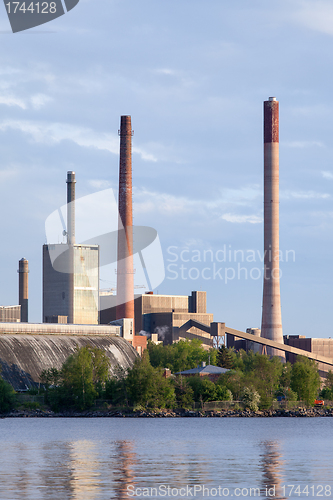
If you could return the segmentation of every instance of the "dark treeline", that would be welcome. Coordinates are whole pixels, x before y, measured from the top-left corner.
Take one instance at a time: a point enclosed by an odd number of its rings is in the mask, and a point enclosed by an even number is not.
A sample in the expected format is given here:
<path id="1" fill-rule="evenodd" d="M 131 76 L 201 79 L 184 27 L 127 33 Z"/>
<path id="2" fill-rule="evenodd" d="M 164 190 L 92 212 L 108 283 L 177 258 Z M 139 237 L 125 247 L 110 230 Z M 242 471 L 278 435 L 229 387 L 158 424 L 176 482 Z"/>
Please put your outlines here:
<path id="1" fill-rule="evenodd" d="M 269 408 L 278 397 L 290 401 L 304 401 L 311 406 L 318 395 L 333 401 L 333 375 L 331 371 L 320 394 L 320 379 L 316 363 L 306 358 L 300 357 L 294 365 L 281 363 L 278 358 L 242 351 L 237 353 L 233 350 L 225 348 L 205 350 L 199 341 L 181 341 L 170 346 L 156 345 L 148 341 L 148 348 L 141 358 L 137 358 L 132 368 L 127 371 L 118 368 L 114 377 L 109 377 L 110 361 L 103 350 L 87 346 L 79 349 L 67 359 L 60 370 L 53 368 L 43 371 L 41 378 L 46 403 L 55 411 L 72 408 L 83 410 L 92 406 L 96 399 L 103 399 L 115 406 L 138 409 L 161 408 L 192 408 L 194 403 L 204 403 L 210 401 L 243 401 L 247 407 L 253 410 Z M 165 368 L 169 368 L 173 374 L 196 367 L 204 361 L 230 370 L 221 375 L 215 383 L 204 377 L 196 376 L 186 377 L 178 375 L 165 378 L 164 374 Z M 6 412 L 14 406 L 15 394 L 11 386 L 0 378 L 0 412 Z"/>

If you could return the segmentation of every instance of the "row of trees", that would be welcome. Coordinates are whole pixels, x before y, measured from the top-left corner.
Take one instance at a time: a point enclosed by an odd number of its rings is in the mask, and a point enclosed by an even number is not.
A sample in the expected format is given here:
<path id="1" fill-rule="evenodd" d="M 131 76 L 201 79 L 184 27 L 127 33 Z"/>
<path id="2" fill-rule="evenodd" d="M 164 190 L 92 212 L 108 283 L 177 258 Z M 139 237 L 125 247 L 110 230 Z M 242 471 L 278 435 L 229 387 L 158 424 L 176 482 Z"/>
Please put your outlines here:
<path id="1" fill-rule="evenodd" d="M 119 368 L 115 377 L 108 378 L 109 361 L 104 352 L 95 348 L 85 347 L 78 350 L 67 360 L 60 371 L 53 369 L 43 372 L 42 380 L 47 390 L 47 399 L 54 408 L 74 406 L 81 409 L 91 406 L 95 398 L 104 398 L 119 406 L 153 408 L 171 408 L 176 407 L 189 408 L 196 402 L 242 400 L 253 409 L 270 407 L 273 401 L 279 396 L 290 401 L 301 400 L 311 404 L 318 395 L 320 384 L 320 379 L 315 362 L 303 357 L 293 365 L 289 363 L 282 364 L 278 358 L 242 351 L 237 353 L 230 349 L 222 348 L 218 351 L 205 351 L 198 341 L 182 341 L 170 346 L 148 344 L 148 350 L 136 360 L 131 370 L 125 371 Z M 215 384 L 206 377 L 175 377 L 167 378 L 163 376 L 164 368 L 169 368 L 174 372 L 196 367 L 202 361 L 219 364 L 231 370 L 219 377 Z"/>
<path id="2" fill-rule="evenodd" d="M 270 358 L 266 355 L 254 354 L 251 350 L 247 353 L 244 351 L 236 352 L 232 349 L 228 349 L 223 346 L 218 350 L 205 351 L 196 341 L 190 342 L 181 342 L 166 347 L 149 344 L 149 352 L 152 365 L 156 367 L 166 366 L 176 372 L 175 368 L 183 370 L 197 366 L 198 361 L 206 361 L 209 357 L 211 363 L 231 370 L 220 377 L 217 385 L 229 390 L 235 400 L 251 400 L 251 393 L 253 401 L 260 401 L 260 407 L 269 407 L 277 396 L 290 401 L 301 400 L 311 404 L 318 395 L 320 386 L 320 379 L 316 362 L 307 358 L 299 357 L 297 362 L 292 365 L 288 363 L 283 364 L 277 357 Z M 333 396 L 333 374 L 330 378 Z M 326 391 L 326 398 L 330 394 Z"/>
<path id="3" fill-rule="evenodd" d="M 306 402 L 312 404 L 318 395 L 320 386 L 320 378 L 315 361 L 309 359 L 304 357 L 299 357 L 297 362 L 292 365 L 288 363 L 283 364 L 277 357 L 270 358 L 266 355 L 254 354 L 251 350 L 248 354 L 243 351 L 238 353 L 225 349 L 221 349 L 220 354 L 220 359 L 227 360 L 228 366 L 232 366 L 231 371 L 221 376 L 220 382 L 230 389 L 235 399 L 239 399 L 246 388 L 250 392 L 256 391 L 260 397 L 260 406 L 264 408 L 271 406 L 273 400 L 279 397 L 290 401 L 301 400 Z"/>
<path id="4" fill-rule="evenodd" d="M 311 405 L 318 395 L 320 386 L 320 380 L 316 363 L 306 358 L 301 358 L 294 364 L 282 364 L 279 359 L 243 351 L 237 352 L 223 347 L 219 350 L 205 351 L 199 341 L 181 341 L 170 346 L 155 345 L 149 342 L 147 350 L 141 358 L 137 358 L 132 368 L 127 371 L 118 368 L 116 376 L 109 378 L 110 361 L 103 350 L 87 346 L 77 350 L 66 361 L 60 370 L 52 368 L 41 373 L 41 380 L 45 388 L 46 401 L 55 409 L 75 407 L 82 410 L 91 407 L 97 398 L 102 398 L 110 401 L 115 405 L 150 408 L 189 408 L 196 402 L 242 400 L 252 409 L 270 407 L 274 399 L 280 396 L 290 401 L 302 400 Z M 206 377 L 186 377 L 180 376 L 168 378 L 163 377 L 164 368 L 168 368 L 174 373 L 195 367 L 203 361 L 212 364 L 216 364 L 231 370 L 219 377 L 215 384 Z M 13 402 L 14 390 L 0 378 L 0 411 L 7 411 Z M 326 399 L 333 400 L 333 375 L 331 372 L 320 395 Z"/>

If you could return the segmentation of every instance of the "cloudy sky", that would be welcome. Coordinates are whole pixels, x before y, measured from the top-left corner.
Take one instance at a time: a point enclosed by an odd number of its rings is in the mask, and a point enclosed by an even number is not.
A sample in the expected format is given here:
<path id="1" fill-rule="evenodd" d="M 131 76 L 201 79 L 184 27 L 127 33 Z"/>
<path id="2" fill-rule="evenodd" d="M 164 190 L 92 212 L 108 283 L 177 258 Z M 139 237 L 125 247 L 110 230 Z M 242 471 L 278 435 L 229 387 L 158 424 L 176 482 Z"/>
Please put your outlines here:
<path id="1" fill-rule="evenodd" d="M 280 223 L 282 316 L 284 333 L 328 337 L 332 335 L 331 305 L 332 301 L 333 185 L 332 110 L 333 6 L 331 1 L 309 0 L 252 1 L 208 0 L 81 0 L 72 11 L 50 23 L 21 33 L 12 34 L 4 6 L 0 6 L 0 127 L 1 273 L 0 304 L 9 305 L 18 303 L 18 260 L 24 256 L 30 263 L 30 321 L 41 322 L 41 260 L 46 218 L 66 201 L 66 171 L 75 170 L 77 179 L 77 197 L 83 197 L 111 187 L 117 196 L 119 116 L 130 113 L 134 131 L 133 146 L 134 224 L 150 226 L 158 230 L 165 261 L 165 280 L 154 289 L 161 294 L 190 294 L 192 290 L 206 290 L 208 307 L 215 319 L 235 328 L 260 327 L 262 294 L 263 201 L 262 102 L 274 95 L 280 102 Z M 114 274 L 100 284 L 103 288 L 114 287 Z M 142 285 L 138 275 L 135 284 Z"/>

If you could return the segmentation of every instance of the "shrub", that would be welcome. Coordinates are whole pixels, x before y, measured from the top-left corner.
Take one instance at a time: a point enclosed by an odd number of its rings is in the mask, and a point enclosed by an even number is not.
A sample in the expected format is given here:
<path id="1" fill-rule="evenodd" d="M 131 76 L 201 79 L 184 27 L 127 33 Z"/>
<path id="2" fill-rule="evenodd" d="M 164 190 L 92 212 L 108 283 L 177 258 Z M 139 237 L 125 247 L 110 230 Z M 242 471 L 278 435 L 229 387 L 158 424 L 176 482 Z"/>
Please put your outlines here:
<path id="1" fill-rule="evenodd" d="M 13 409 L 15 405 L 15 392 L 13 388 L 10 384 L 6 382 L 0 376 L 0 413 L 6 413 Z"/>
<path id="2" fill-rule="evenodd" d="M 246 407 L 247 408 L 248 408 L 252 411 L 258 411 L 258 407 L 260 400 L 260 396 L 258 392 L 256 390 L 245 387 L 242 393 L 241 397 L 241 401 L 243 401 Z"/>

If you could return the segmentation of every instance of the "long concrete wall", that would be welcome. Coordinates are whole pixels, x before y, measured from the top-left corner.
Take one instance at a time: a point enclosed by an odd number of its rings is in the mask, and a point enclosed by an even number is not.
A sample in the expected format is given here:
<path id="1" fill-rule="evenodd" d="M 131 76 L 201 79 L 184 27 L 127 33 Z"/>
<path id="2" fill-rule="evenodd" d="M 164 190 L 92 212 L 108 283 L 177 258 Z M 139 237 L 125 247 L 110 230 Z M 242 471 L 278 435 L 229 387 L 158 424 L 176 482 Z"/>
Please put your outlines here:
<path id="1" fill-rule="evenodd" d="M 0 336 L 0 364 L 2 368 L 1 376 L 14 387 L 15 390 L 25 390 L 30 387 L 37 386 L 40 381 L 40 375 L 42 371 L 53 367 L 60 369 L 66 358 L 75 352 L 76 347 L 82 347 L 88 345 L 99 348 L 104 350 L 111 362 L 110 375 L 115 374 L 117 365 L 121 366 L 124 369 L 130 368 L 138 355 L 134 348 L 125 340 L 119 337 L 103 335 L 86 336 L 74 335 L 42 335 L 6 334 Z"/>

